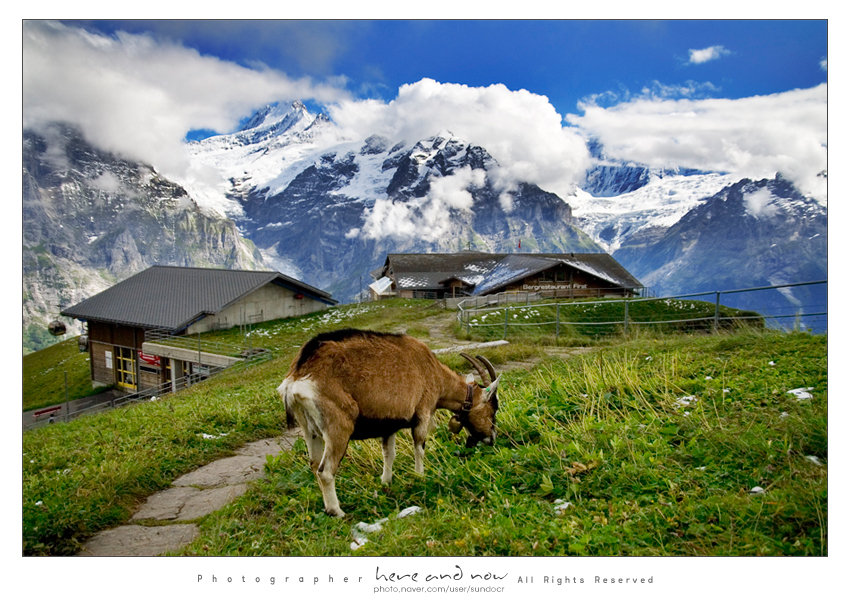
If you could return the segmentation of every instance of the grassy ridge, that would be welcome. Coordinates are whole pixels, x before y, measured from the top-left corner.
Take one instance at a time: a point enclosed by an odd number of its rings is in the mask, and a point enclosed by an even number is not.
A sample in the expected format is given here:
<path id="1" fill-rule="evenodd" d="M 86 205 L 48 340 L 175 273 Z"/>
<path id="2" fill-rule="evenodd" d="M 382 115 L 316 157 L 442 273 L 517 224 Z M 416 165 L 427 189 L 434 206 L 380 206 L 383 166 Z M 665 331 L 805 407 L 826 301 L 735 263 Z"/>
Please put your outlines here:
<path id="1" fill-rule="evenodd" d="M 201 519 L 202 537 L 184 551 L 190 555 L 338 555 L 351 553 L 351 526 L 360 521 L 371 523 L 414 504 L 424 510 L 405 520 L 391 520 L 355 553 L 393 555 L 631 555 L 790 555 L 827 553 L 827 429 L 826 336 L 745 332 L 715 336 L 639 336 L 580 357 L 550 359 L 532 372 L 513 371 L 503 378 L 498 440 L 494 447 L 468 450 L 444 427 L 448 416 L 441 414 L 428 444 L 425 478 L 414 475 L 410 434 L 399 435 L 396 479 L 386 490 L 380 485 L 381 455 L 378 441 L 352 442 L 338 478 L 338 493 L 349 516 L 342 520 L 326 518 L 303 444 L 267 463 L 267 478 L 252 485 L 248 493 L 221 511 Z M 126 521 L 139 501 L 186 472 L 228 454 L 247 441 L 280 434 L 284 411 L 275 391 L 297 347 L 317 331 L 347 326 L 405 329 L 427 338 L 423 319 L 439 313 L 423 304 L 343 307 L 332 313 L 269 324 L 253 333 L 278 351 L 278 358 L 247 370 L 237 367 L 209 381 L 166 398 L 27 432 L 23 441 L 23 554 L 69 554 L 90 534 Z M 535 346 L 516 344 L 482 353 L 498 363 L 540 352 Z M 812 399 L 797 401 L 787 390 L 812 386 Z M 561 514 L 556 509 L 556 499 L 571 502 Z M 445 361 L 458 369 L 461 361 L 450 356 Z M 749 494 L 754 485 L 766 489 L 765 494 Z"/>

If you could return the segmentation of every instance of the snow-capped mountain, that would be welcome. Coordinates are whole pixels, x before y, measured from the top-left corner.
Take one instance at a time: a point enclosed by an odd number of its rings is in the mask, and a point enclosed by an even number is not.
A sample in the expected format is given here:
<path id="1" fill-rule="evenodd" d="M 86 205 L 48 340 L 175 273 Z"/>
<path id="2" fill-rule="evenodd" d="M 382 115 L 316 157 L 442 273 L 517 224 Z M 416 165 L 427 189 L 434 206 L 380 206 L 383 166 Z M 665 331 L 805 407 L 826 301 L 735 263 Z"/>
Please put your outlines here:
<path id="1" fill-rule="evenodd" d="M 361 141 L 346 138 L 327 117 L 311 115 L 300 102 L 284 110 L 275 106 L 260 110 L 240 131 L 190 144 L 191 175 L 179 181 L 193 197 L 233 219 L 245 237 L 254 241 L 269 265 L 328 291 L 343 301 L 352 299 L 372 281 L 368 274 L 383 262 L 388 252 L 428 252 L 470 249 L 501 252 L 522 246 L 527 251 L 600 251 L 599 245 L 572 224 L 571 207 L 557 196 L 540 189 L 532 182 L 499 183 L 497 161 L 484 149 L 444 131 L 420 141 L 392 140 L 375 134 Z M 219 175 L 212 186 L 209 178 L 195 177 L 191 173 L 208 173 L 211 166 Z"/>
<path id="2" fill-rule="evenodd" d="M 623 183 L 628 183 L 629 191 L 613 196 L 593 195 L 582 189 L 570 200 L 576 224 L 609 252 L 613 254 L 627 240 L 636 234 L 647 235 L 663 231 L 677 223 L 691 210 L 701 205 L 709 198 L 724 188 L 736 182 L 736 178 L 725 174 L 712 173 L 706 174 L 658 176 L 647 169 L 641 169 L 643 176 L 638 181 L 632 177 L 636 169 L 625 166 Z M 610 183 L 616 182 L 616 172 L 607 166 Z"/>
<path id="3" fill-rule="evenodd" d="M 766 286 L 827 279 L 827 216 L 825 208 L 815 200 L 804 196 L 788 181 L 779 175 L 772 179 L 753 181 L 745 179 L 725 187 L 701 202 L 670 227 L 652 232 L 638 233 L 625 240 L 613 254 L 625 266 L 633 272 L 641 273 L 641 281 L 664 295 L 682 293 Z"/>
<path id="4" fill-rule="evenodd" d="M 781 175 L 756 181 L 715 173 L 660 171 L 634 165 L 621 165 L 621 177 L 617 177 L 617 167 L 609 163 L 604 166 L 604 179 L 597 168 L 588 173 L 585 187 L 596 192 L 596 196 L 582 190 L 571 201 L 575 222 L 655 294 L 661 296 L 730 290 L 823 280 L 827 279 L 827 209 L 825 202 L 803 195 Z M 812 286 L 724 296 L 725 304 L 773 315 L 826 311 L 826 286 Z M 812 323 L 817 330 L 825 328 L 825 319 Z M 625 191 L 619 195 L 605 197 L 612 189 Z"/>

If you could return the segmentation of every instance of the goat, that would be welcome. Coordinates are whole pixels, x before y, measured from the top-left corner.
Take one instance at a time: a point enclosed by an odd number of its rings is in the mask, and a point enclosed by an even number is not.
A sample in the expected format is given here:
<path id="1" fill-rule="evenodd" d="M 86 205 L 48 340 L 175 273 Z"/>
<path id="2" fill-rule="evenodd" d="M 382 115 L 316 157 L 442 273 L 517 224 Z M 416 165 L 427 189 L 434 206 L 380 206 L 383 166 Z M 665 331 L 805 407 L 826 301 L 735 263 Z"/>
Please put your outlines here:
<path id="1" fill-rule="evenodd" d="M 396 431 L 411 428 L 414 446 L 415 472 L 424 475 L 424 449 L 432 417 L 436 409 L 446 409 L 455 413 L 449 424 L 450 431 L 457 434 L 463 426 L 469 431 L 466 447 L 473 447 L 480 441 L 491 446 L 495 439 L 495 420 L 498 407 L 497 389 L 499 380 L 491 363 L 478 355 L 478 362 L 462 353 L 480 375 L 485 385 L 475 385 L 474 374 L 464 378 L 439 361 L 425 344 L 407 335 L 345 329 L 316 336 L 303 345 L 278 390 L 286 408 L 288 428 L 299 425 L 307 446 L 310 466 L 320 487 L 326 512 L 333 516 L 344 516 L 336 494 L 335 476 L 350 440 L 382 438 L 383 468 L 381 480 L 384 485 L 391 483 Z"/>

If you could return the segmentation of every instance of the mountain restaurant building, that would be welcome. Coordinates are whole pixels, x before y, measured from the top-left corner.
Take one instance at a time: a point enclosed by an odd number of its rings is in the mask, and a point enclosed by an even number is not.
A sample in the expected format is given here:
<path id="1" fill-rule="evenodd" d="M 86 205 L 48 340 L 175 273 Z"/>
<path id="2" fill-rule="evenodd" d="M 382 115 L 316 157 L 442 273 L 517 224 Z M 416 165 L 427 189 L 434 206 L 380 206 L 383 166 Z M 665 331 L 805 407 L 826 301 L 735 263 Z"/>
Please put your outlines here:
<path id="1" fill-rule="evenodd" d="M 155 343 L 162 336 L 187 335 L 306 314 L 326 309 L 338 303 L 329 294 L 277 272 L 271 272 L 153 266 L 76 305 L 61 311 L 62 315 L 78 319 L 87 323 L 87 341 L 93 387 L 113 385 L 127 393 L 158 387 L 193 374 L 202 377 L 213 367 L 227 367 L 240 359 L 233 357 Z"/>
<path id="2" fill-rule="evenodd" d="M 504 292 L 536 292 L 549 297 L 627 297 L 638 295 L 644 286 L 607 253 L 498 254 L 477 252 L 461 252 L 449 254 L 389 254 L 383 266 L 371 273 L 376 281 L 370 287 L 373 299 L 391 296 L 406 298 L 431 298 L 438 299 L 488 295 Z"/>

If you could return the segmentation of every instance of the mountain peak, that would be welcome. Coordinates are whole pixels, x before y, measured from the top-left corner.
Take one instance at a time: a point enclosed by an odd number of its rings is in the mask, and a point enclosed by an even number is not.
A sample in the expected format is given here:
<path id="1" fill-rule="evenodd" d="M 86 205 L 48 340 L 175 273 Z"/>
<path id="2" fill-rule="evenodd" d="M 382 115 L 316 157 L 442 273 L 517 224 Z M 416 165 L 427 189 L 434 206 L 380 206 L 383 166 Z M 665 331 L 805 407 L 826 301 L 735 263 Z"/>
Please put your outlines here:
<path id="1" fill-rule="evenodd" d="M 256 111 L 239 130 L 239 132 L 246 132 L 254 130 L 273 130 L 278 133 L 290 130 L 299 123 L 303 124 L 299 129 L 304 129 L 312 123 L 314 119 L 301 101 L 295 101 L 289 106 L 272 103 Z"/>

